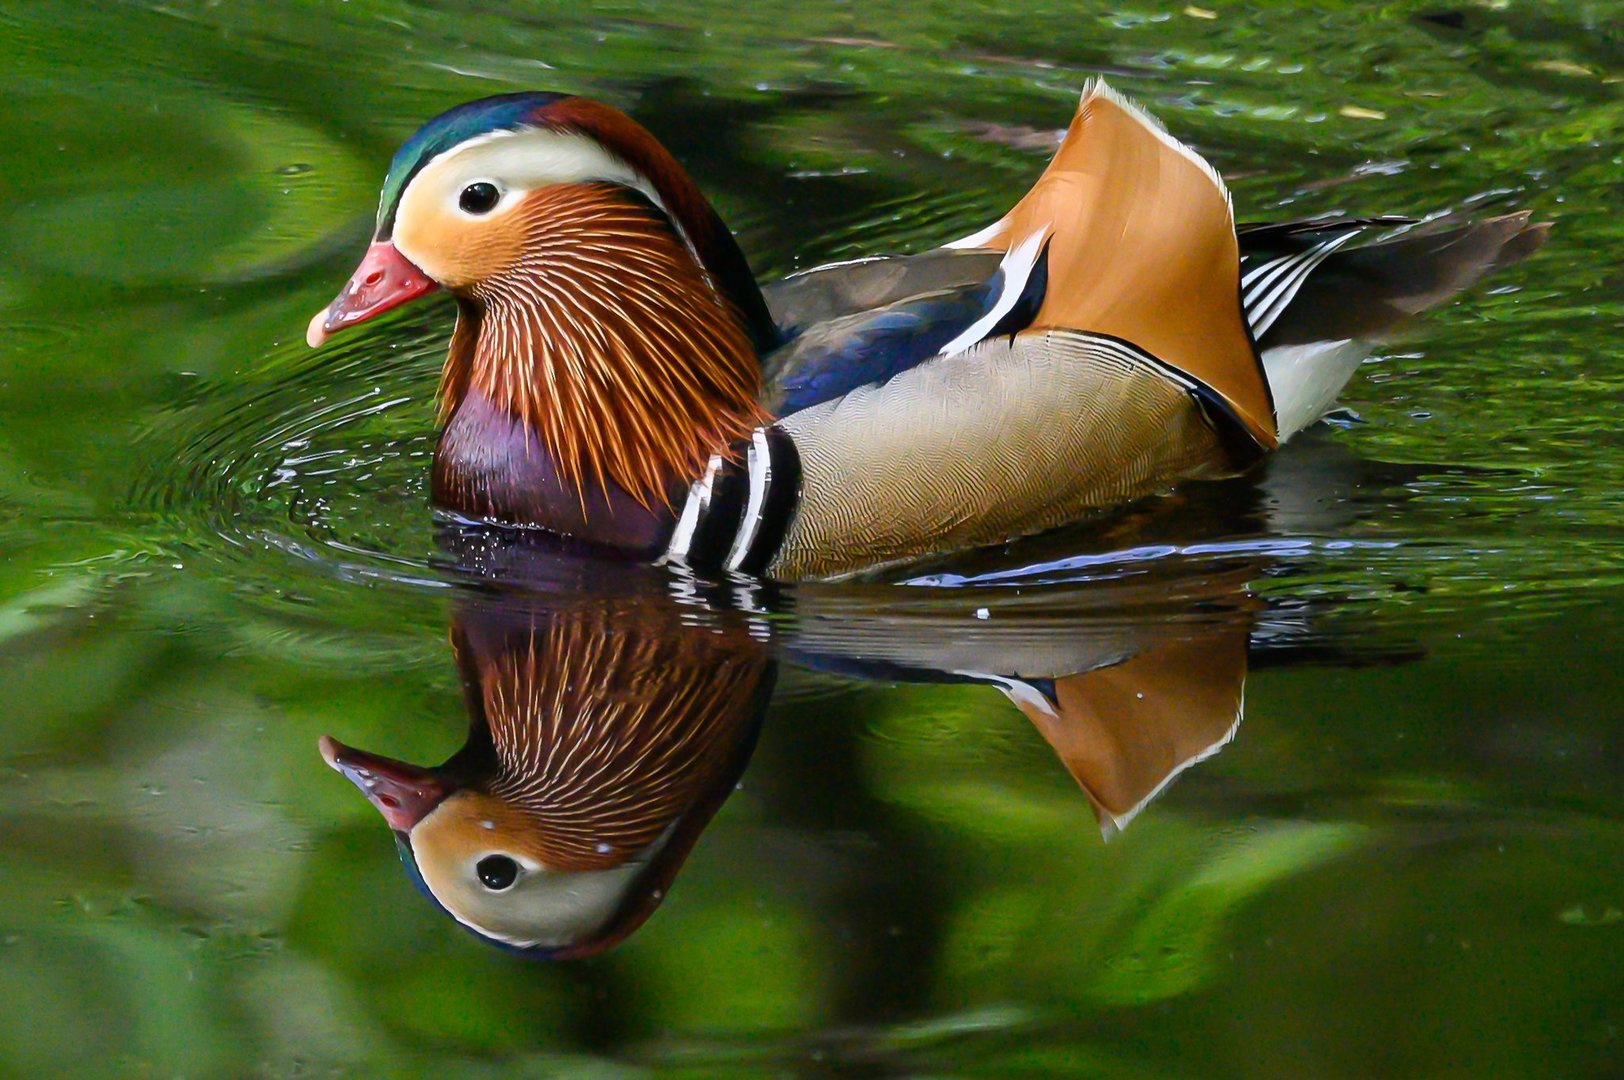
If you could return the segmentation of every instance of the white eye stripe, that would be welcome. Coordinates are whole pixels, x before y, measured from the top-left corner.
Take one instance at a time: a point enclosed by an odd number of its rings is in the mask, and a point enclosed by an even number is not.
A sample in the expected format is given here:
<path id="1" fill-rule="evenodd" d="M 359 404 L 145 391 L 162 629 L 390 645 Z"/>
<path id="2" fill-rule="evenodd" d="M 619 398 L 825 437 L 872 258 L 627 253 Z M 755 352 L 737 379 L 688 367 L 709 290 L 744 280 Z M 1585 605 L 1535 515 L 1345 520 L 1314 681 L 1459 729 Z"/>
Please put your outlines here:
<path id="1" fill-rule="evenodd" d="M 552 184 L 606 181 L 635 189 L 666 215 L 697 260 L 697 252 L 682 223 L 673 218 L 652 181 L 587 135 L 544 128 L 524 128 L 517 130 L 490 132 L 467 140 L 431 158 L 408 183 L 399 200 L 400 211 L 404 213 L 418 185 L 454 164 L 463 178 L 453 186 L 453 205 L 467 186 L 480 181 L 495 183 L 504 193 L 503 200 Z M 457 208 L 463 217 L 489 216 L 469 214 Z M 505 209 L 501 202 L 490 213 Z"/>
<path id="2" fill-rule="evenodd" d="M 480 176 L 500 176 L 517 186 L 537 187 L 552 183 L 578 182 L 595 179 L 608 180 L 644 189 L 651 198 L 657 198 L 648 179 L 606 150 L 601 144 L 584 135 L 541 128 L 527 128 L 486 133 L 469 139 L 433 157 L 420 171 L 421 176 L 453 158 L 460 158 L 472 181 Z"/>

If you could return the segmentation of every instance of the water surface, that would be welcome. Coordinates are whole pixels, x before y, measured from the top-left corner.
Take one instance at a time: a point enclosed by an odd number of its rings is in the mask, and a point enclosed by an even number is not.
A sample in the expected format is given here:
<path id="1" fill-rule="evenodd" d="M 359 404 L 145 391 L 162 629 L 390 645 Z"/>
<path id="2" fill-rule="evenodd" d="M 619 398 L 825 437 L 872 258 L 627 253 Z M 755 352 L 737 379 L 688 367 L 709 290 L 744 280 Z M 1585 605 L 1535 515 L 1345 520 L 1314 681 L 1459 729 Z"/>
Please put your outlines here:
<path id="1" fill-rule="evenodd" d="M 0 552 L 0 1071 L 21 1075 L 496 1074 L 616 1076 L 1617 1076 L 1624 1069 L 1624 684 L 1617 661 L 1624 586 L 1624 372 L 1621 368 L 1624 15 L 1617 3 L 1164 5 L 852 5 L 347 3 L 258 7 L 184 2 L 156 5 L 13 3 L 0 16 L 9 92 L 0 103 Z M 1242 221 L 1332 212 L 1532 211 L 1556 224 L 1547 248 L 1367 363 L 1335 416 L 1248 478 L 1193 487 L 1097 524 L 865 583 L 694 592 L 657 577 L 600 589 L 580 567 L 494 590 L 511 555 L 448 545 L 425 508 L 434 388 L 450 310 L 433 304 L 311 354 L 299 338 L 360 253 L 388 155 L 422 119 L 466 98 L 522 88 L 586 92 L 634 112 L 692 168 L 765 278 L 839 257 L 924 248 L 984 225 L 1035 177 L 1088 76 L 1103 72 L 1225 172 Z M 568 963 L 529 962 L 480 945 L 411 890 L 378 816 L 316 753 L 320 734 L 411 762 L 440 762 L 462 745 L 469 721 L 447 631 L 495 607 L 591 627 L 639 610 L 715 621 L 770 654 L 776 677 L 739 788 L 720 802 L 647 923 L 610 952 Z M 1044 728 L 977 672 L 1088 676 L 1094 722 Z M 1239 727 L 1218 706 L 1245 686 Z"/>

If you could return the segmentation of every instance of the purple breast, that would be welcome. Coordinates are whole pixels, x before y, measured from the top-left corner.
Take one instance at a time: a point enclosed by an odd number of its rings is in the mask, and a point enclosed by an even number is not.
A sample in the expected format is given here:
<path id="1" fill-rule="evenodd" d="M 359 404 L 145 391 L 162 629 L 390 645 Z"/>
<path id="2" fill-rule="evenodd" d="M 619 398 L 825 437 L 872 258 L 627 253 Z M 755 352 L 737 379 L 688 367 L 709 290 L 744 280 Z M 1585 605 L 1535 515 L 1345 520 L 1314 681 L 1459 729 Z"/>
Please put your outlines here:
<path id="1" fill-rule="evenodd" d="M 674 514 L 666 509 L 647 510 L 611 481 L 604 487 L 583 491 L 560 478 L 554 460 L 537 435 L 504 410 L 493 405 L 477 390 L 469 389 L 442 433 L 435 451 L 431 496 L 434 504 L 469 518 L 540 527 L 582 540 L 652 556 L 665 548 L 674 524 Z"/>

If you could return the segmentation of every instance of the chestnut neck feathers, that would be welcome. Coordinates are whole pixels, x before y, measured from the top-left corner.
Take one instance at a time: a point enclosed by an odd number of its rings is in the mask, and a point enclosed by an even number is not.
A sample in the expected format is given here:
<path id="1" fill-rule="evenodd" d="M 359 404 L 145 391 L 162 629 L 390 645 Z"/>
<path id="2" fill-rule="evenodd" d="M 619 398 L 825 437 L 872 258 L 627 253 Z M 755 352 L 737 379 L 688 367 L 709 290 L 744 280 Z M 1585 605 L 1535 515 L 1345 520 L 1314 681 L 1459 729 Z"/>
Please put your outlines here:
<path id="1" fill-rule="evenodd" d="M 527 853 L 555 871 L 589 871 L 613 867 L 653 844 L 674 824 L 702 806 L 700 825 L 732 787 L 726 772 L 740 767 L 739 750 L 748 744 L 770 678 L 766 650 L 747 637 L 662 627 L 653 633 L 623 612 L 596 614 L 575 613 L 503 635 L 499 648 L 456 632 L 453 641 L 477 725 L 487 729 L 497 768 L 481 786 L 494 799 L 481 807 L 507 837 L 522 838 Z"/>
<path id="2" fill-rule="evenodd" d="M 545 107 L 544 122 L 562 129 L 587 132 L 651 184 L 665 210 L 678 222 L 716 287 L 734 304 L 759 354 L 765 352 L 778 342 L 774 321 L 746 259 L 729 229 L 674 156 L 648 131 L 626 114 L 599 102 L 577 97 L 565 97 Z"/>
<path id="3" fill-rule="evenodd" d="M 470 388 L 522 422 L 551 456 L 562 479 L 574 486 L 616 484 L 646 508 L 665 507 L 674 491 L 704 469 L 707 460 L 760 422 L 758 358 L 744 317 L 720 291 L 662 212 L 637 192 L 611 183 L 582 183 L 539 188 L 513 216 L 521 251 L 510 269 L 459 292 L 459 319 L 441 384 L 441 418 L 448 418 Z"/>

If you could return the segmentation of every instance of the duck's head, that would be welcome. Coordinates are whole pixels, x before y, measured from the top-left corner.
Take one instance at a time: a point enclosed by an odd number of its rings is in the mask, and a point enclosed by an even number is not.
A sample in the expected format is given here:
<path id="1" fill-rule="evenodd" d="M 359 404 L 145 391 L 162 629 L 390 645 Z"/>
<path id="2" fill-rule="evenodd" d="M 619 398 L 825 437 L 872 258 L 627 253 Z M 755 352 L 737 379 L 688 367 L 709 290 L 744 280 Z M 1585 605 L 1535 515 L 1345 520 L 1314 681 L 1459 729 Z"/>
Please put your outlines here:
<path id="1" fill-rule="evenodd" d="M 354 782 L 381 813 L 394 832 L 403 866 L 414 886 L 443 911 L 480 938 L 500 948 L 544 958 L 565 958 L 600 951 L 622 938 L 651 913 L 680 860 L 662 859 L 676 829 L 667 828 L 639 850 L 614 850 L 607 841 L 595 841 L 588 850 L 568 851 L 534 806 L 455 776 L 455 768 L 426 768 L 365 752 L 324 736 L 320 749 L 328 764 Z M 650 870 L 669 866 L 671 873 Z"/>
<path id="2" fill-rule="evenodd" d="M 556 93 L 520 93 L 487 98 L 456 107 L 423 125 L 395 154 L 383 186 L 373 239 L 360 265 L 332 303 L 312 319 L 306 336 L 310 345 L 441 288 L 458 299 L 459 323 L 442 383 L 442 406 L 448 413 L 471 387 L 537 429 L 567 472 L 580 460 L 640 497 L 649 497 L 675 474 L 701 466 L 718 441 L 724 444 L 755 420 L 759 352 L 774 339 L 772 322 L 745 259 L 725 225 L 672 155 L 635 121 L 603 103 Z M 628 405 L 629 383 L 643 396 Z"/>
<path id="3" fill-rule="evenodd" d="M 408 876 L 437 906 L 477 936 L 501 948 L 537 957 L 569 958 L 601 951 L 628 935 L 655 910 L 704 826 L 729 794 L 748 757 L 772 678 L 760 644 L 690 629 L 671 636 L 618 632 L 612 620 L 571 616 L 522 625 L 501 619 L 463 620 L 453 627 L 453 640 L 472 720 L 466 746 L 441 766 L 423 767 L 351 748 L 327 736 L 320 741 L 323 758 L 364 792 L 393 831 Z"/>

